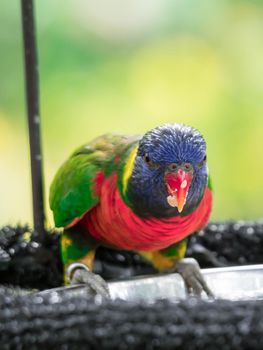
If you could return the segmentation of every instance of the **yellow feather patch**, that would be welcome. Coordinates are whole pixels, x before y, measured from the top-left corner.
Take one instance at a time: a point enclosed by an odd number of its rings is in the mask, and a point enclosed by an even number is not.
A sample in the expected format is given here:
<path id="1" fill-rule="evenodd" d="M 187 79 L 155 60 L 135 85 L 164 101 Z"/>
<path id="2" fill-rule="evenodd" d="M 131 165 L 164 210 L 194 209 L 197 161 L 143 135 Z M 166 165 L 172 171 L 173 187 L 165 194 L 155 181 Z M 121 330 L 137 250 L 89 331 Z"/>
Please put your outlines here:
<path id="1" fill-rule="evenodd" d="M 135 159 L 137 154 L 138 146 L 137 146 L 131 151 L 130 155 L 129 155 L 125 166 L 124 169 L 122 180 L 123 188 L 123 192 L 126 192 L 127 188 L 128 182 L 129 179 L 132 174 L 132 173 L 134 166 Z"/>
<path id="2" fill-rule="evenodd" d="M 139 252 L 140 255 L 150 262 L 151 262 L 154 267 L 159 271 L 164 271 L 170 269 L 175 266 L 175 264 L 179 259 L 180 261 L 180 257 L 176 256 L 174 257 L 169 257 L 165 256 L 159 251 L 155 251 L 153 252 Z"/>
<path id="3" fill-rule="evenodd" d="M 157 270 L 162 271 L 168 270 L 174 267 L 177 261 L 178 261 L 184 258 L 186 251 L 186 240 L 183 240 L 171 246 L 159 251 L 145 252 L 140 251 L 139 254 L 147 260 L 152 263 L 152 264 Z"/>

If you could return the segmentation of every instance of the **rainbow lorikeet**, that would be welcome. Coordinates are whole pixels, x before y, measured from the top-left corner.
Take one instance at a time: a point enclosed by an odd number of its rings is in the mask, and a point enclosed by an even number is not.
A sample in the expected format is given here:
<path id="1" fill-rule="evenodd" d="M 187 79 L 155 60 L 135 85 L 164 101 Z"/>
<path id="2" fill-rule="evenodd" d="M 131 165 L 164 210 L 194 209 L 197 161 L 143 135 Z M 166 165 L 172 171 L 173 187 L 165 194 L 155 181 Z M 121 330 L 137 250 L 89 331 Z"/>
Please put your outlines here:
<path id="1" fill-rule="evenodd" d="M 58 171 L 51 186 L 50 195 L 50 204 L 54 214 L 56 227 L 64 227 L 62 238 L 62 257 L 65 267 L 69 267 L 69 278 L 73 283 L 84 282 L 93 286 L 95 292 L 107 295 L 107 285 L 105 281 L 91 272 L 96 249 L 100 245 L 126 250 L 136 251 L 150 261 L 160 271 L 173 269 L 182 275 L 188 287 L 198 294 L 204 289 L 210 295 L 210 291 L 196 265 L 188 262 L 184 258 L 186 247 L 186 237 L 204 227 L 208 221 L 212 205 L 212 195 L 206 159 L 206 144 L 204 139 L 196 129 L 180 124 L 166 124 L 148 131 L 143 137 L 118 135 L 104 135 L 76 150 Z"/>

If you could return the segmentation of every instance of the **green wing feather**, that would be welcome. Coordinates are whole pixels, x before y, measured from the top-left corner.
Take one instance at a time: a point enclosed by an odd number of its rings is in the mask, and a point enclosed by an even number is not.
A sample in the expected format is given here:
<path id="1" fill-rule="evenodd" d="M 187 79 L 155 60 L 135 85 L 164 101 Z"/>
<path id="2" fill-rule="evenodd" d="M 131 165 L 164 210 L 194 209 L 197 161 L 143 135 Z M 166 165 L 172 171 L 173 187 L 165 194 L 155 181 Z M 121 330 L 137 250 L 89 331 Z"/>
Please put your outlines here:
<path id="1" fill-rule="evenodd" d="M 72 155 L 61 167 L 58 171 L 51 185 L 50 192 L 50 206 L 54 215 L 55 225 L 58 227 L 64 227 L 68 225 L 77 218 L 79 218 L 99 202 L 99 198 L 94 189 L 94 180 L 98 172 L 102 170 L 106 176 L 110 175 L 113 171 L 119 171 L 123 166 L 131 148 L 139 140 L 139 136 L 109 135 L 104 135 L 87 144 L 77 149 Z M 113 161 L 118 158 L 118 162 Z"/>
<path id="2" fill-rule="evenodd" d="M 212 179 L 210 173 L 208 176 L 208 188 L 211 190 L 213 190 Z"/>

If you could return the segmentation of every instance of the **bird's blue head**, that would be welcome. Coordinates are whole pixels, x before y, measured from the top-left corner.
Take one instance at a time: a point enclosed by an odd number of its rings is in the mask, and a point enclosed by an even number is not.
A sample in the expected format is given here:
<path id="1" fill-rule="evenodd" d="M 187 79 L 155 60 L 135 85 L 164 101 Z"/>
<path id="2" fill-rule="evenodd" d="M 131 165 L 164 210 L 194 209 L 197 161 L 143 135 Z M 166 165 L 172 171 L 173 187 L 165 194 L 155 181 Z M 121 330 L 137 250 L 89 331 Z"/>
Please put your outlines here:
<path id="1" fill-rule="evenodd" d="M 146 133 L 140 141 L 131 176 L 128 182 L 127 195 L 133 209 L 140 216 L 168 217 L 180 215 L 184 216 L 189 214 L 194 211 L 202 200 L 208 179 L 208 170 L 206 160 L 206 144 L 204 139 L 200 133 L 194 128 L 180 124 L 165 124 L 165 125 L 155 128 Z"/>

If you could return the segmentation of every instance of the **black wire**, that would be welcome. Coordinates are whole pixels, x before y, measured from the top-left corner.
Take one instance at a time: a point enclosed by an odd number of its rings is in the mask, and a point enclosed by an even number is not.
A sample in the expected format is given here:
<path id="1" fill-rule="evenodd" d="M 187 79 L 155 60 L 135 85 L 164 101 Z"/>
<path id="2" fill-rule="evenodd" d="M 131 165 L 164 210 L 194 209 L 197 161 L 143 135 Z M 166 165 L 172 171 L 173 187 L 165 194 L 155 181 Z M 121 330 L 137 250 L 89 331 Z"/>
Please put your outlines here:
<path id="1" fill-rule="evenodd" d="M 38 88 L 39 84 L 38 79 L 38 65 L 36 43 L 36 38 L 34 21 L 33 4 L 33 0 L 21 0 L 22 18 L 24 49 L 25 78 L 26 88 L 28 123 L 30 145 L 31 165 L 32 187 L 33 206 L 34 228 L 38 232 L 40 241 L 43 241 L 45 233 L 44 228 L 45 217 L 44 212 L 43 178 L 42 173 L 42 157 L 41 148 L 40 125 L 39 98 L 39 93 Z"/>

